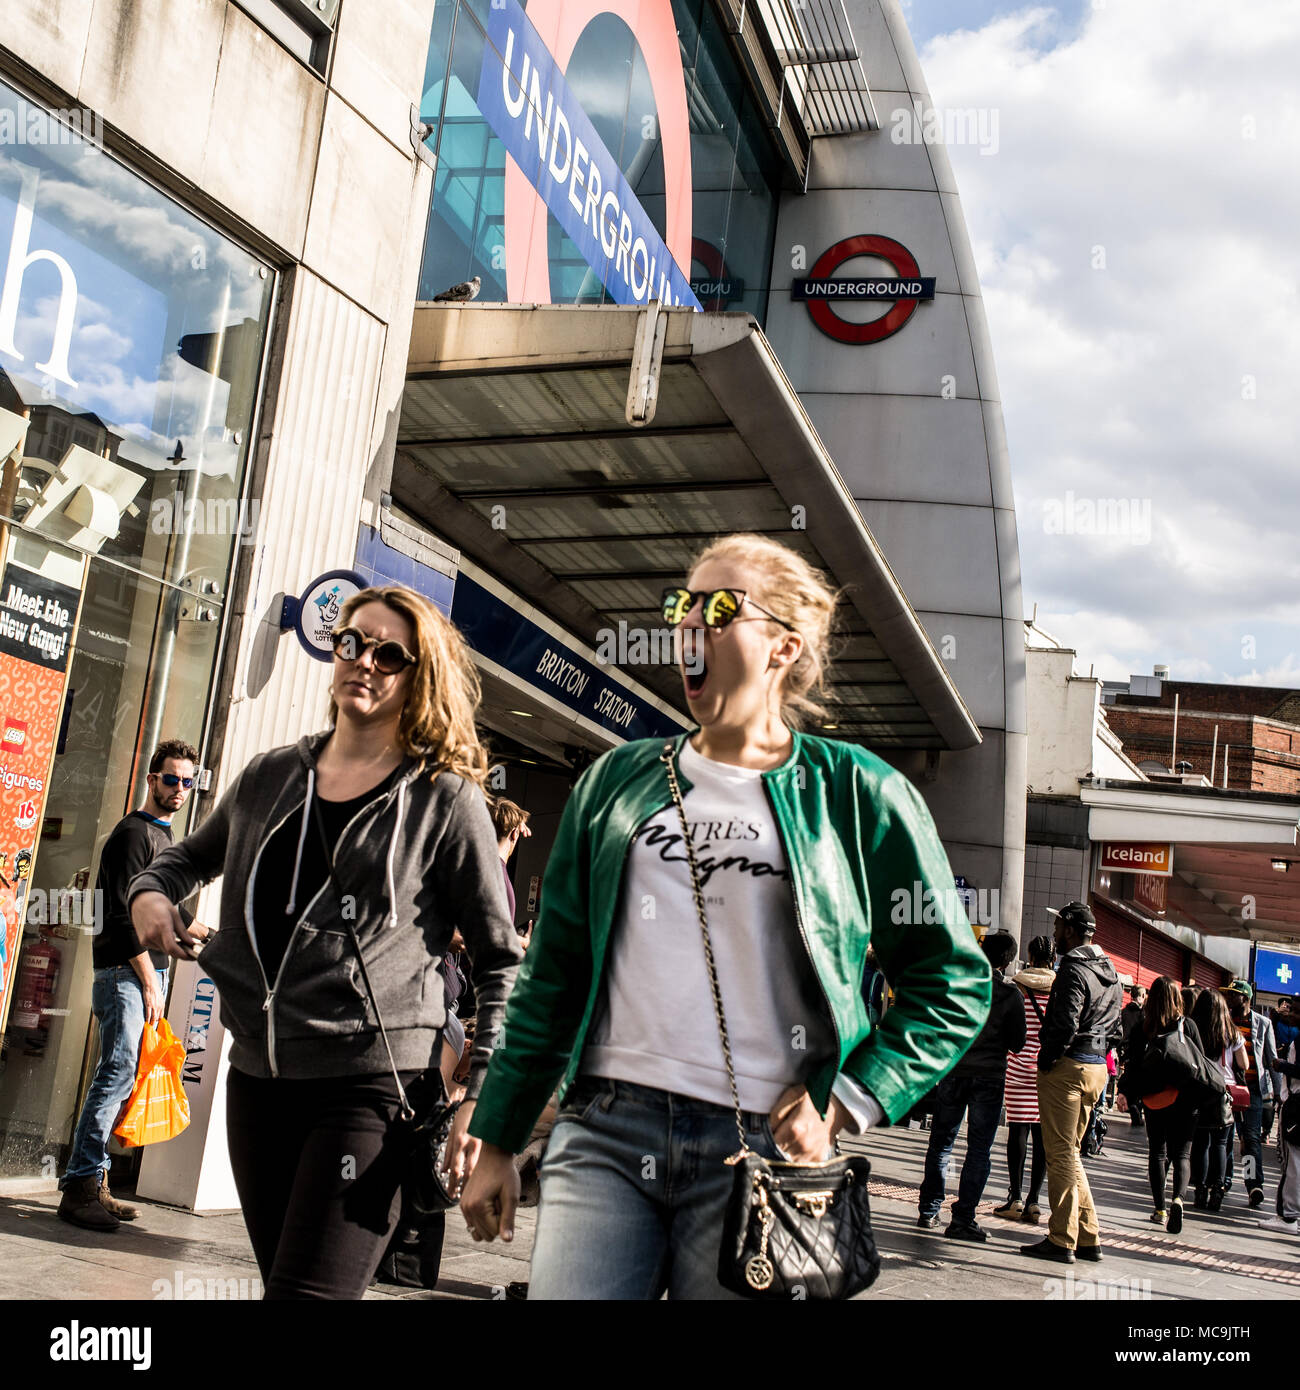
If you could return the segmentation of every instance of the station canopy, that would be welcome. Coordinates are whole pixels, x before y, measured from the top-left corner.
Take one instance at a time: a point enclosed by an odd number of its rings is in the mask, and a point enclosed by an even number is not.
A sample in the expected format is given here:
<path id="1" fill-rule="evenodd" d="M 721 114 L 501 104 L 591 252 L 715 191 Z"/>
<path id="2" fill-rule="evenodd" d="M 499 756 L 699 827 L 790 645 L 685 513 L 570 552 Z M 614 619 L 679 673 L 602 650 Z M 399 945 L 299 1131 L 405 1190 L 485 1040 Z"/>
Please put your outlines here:
<path id="1" fill-rule="evenodd" d="M 981 742 L 978 728 L 760 329 L 749 315 L 616 307 L 418 304 L 415 311 L 392 485 L 394 502 L 598 652 L 603 634 L 661 629 L 661 589 L 682 582 L 690 559 L 704 543 L 722 534 L 758 531 L 797 549 L 846 591 L 837 611 L 837 653 L 826 733 L 881 749 L 961 749 Z M 649 659 L 617 661 L 618 668 L 682 711 L 686 707 L 677 669 Z"/>

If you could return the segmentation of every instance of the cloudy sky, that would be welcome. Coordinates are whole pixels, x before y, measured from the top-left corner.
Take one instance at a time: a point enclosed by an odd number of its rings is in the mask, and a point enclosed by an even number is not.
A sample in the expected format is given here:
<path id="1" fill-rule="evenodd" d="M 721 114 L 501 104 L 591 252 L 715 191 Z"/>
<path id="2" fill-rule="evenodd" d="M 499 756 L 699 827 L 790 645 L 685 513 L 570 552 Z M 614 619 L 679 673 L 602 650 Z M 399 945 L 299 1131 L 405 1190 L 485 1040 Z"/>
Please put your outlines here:
<path id="1" fill-rule="evenodd" d="M 1026 610 L 1106 677 L 1122 677 L 1166 661 L 1174 677 L 1300 686 L 1300 87 L 1300 4 L 1286 0 L 1069 0 L 1024 6 L 1009 0 L 904 0 L 933 100 L 944 109 L 985 109 L 996 122 L 996 152 L 950 145 L 983 286 L 1004 405 L 1017 498 Z"/>

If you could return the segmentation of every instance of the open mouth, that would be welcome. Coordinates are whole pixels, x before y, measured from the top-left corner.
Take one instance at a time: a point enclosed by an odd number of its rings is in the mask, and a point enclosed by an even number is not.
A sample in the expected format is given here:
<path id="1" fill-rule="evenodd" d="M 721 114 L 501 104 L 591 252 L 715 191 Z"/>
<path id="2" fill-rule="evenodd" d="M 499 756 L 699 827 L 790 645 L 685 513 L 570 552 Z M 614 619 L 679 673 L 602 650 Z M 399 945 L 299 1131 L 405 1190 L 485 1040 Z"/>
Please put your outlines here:
<path id="1" fill-rule="evenodd" d="M 707 664 L 702 655 L 697 653 L 690 665 L 683 667 L 683 674 L 686 696 L 690 699 L 698 698 L 702 693 L 707 681 L 708 673 Z"/>

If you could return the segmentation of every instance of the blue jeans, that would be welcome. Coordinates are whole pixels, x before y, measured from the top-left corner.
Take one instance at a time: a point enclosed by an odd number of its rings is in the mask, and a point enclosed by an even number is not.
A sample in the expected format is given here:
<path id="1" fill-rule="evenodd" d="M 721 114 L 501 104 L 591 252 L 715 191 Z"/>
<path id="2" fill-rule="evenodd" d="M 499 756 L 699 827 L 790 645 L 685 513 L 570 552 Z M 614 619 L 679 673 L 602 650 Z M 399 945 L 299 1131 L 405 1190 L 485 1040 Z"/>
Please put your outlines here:
<path id="1" fill-rule="evenodd" d="M 1247 1193 L 1263 1189 L 1262 1121 L 1263 1103 L 1260 1093 L 1252 1086 L 1250 1092 L 1250 1105 L 1248 1109 L 1234 1112 L 1235 1129 L 1243 1144 L 1244 1158 L 1247 1165 L 1244 1185 Z M 1233 1166 L 1229 1161 L 1229 1178 Z"/>
<path id="2" fill-rule="evenodd" d="M 541 1197 L 530 1272 L 529 1300 L 616 1300 L 679 1299 L 718 1300 L 737 1298 L 719 1284 L 717 1277 L 723 1222 L 736 1171 L 723 1161 L 740 1148 L 734 1110 L 627 1082 L 579 1077 L 559 1112 L 541 1168 Z M 748 1147 L 767 1158 L 781 1158 L 766 1115 L 744 1114 Z"/>
<path id="3" fill-rule="evenodd" d="M 95 969 L 92 990 L 92 1008 L 99 1025 L 100 1057 L 75 1131 L 70 1159 L 60 1188 L 75 1180 L 99 1175 L 109 1167 L 108 1142 L 134 1086 L 145 1020 L 144 991 L 138 976 L 129 965 Z M 158 971 L 159 988 L 166 994 L 166 971 Z"/>
<path id="4" fill-rule="evenodd" d="M 1229 1169 L 1229 1155 L 1233 1126 L 1229 1125 L 1202 1126 L 1197 1128 L 1193 1138 L 1191 1179 L 1194 1187 L 1222 1191 Z"/>
<path id="5" fill-rule="evenodd" d="M 945 1197 L 945 1185 L 951 1153 L 964 1116 L 968 1110 L 967 1151 L 960 1175 L 958 1197 L 952 1208 L 953 1220 L 972 1224 L 991 1170 L 991 1155 L 1003 1104 L 1005 1079 L 1003 1075 L 985 1076 L 956 1076 L 948 1075 L 936 1087 L 936 1106 L 932 1121 L 919 1200 L 920 1214 L 926 1217 L 938 1216 Z"/>

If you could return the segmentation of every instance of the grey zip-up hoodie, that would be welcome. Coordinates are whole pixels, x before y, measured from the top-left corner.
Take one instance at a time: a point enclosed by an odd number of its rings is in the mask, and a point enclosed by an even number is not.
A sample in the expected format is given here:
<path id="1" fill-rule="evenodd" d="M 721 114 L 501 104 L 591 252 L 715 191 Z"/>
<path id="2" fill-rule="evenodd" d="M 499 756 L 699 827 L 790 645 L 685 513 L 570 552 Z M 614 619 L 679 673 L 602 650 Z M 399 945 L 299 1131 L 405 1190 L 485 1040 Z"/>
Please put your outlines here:
<path id="1" fill-rule="evenodd" d="M 507 912 L 496 834 L 483 796 L 474 785 L 445 770 L 432 782 L 427 768 L 408 757 L 391 787 L 364 806 L 342 832 L 335 848 L 335 868 L 343 896 L 330 880 L 306 902 L 296 902 L 298 862 L 290 889 L 290 907 L 300 913 L 274 980 L 267 980 L 258 951 L 252 908 L 259 857 L 271 834 L 291 816 L 302 820 L 298 857 L 311 820 L 317 754 L 329 735 L 322 733 L 254 757 L 196 832 L 158 855 L 128 886 L 128 900 L 145 891 L 159 891 L 177 904 L 202 884 L 223 876 L 219 930 L 200 951 L 200 966 L 218 986 L 223 1023 L 232 1036 L 231 1064 L 250 1076 L 294 1079 L 388 1073 L 390 1064 L 342 913 L 350 912 L 399 1072 L 423 1070 L 439 1061 L 439 1033 L 446 1020 L 443 982 L 437 969 L 459 925 L 472 963 L 478 1019 L 467 1098 L 478 1095 L 523 950 Z"/>

